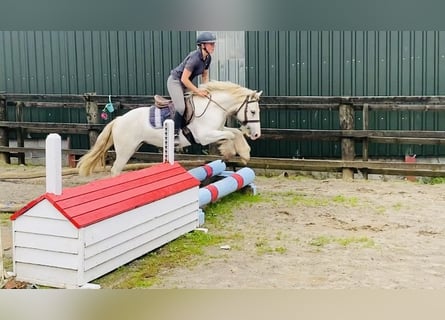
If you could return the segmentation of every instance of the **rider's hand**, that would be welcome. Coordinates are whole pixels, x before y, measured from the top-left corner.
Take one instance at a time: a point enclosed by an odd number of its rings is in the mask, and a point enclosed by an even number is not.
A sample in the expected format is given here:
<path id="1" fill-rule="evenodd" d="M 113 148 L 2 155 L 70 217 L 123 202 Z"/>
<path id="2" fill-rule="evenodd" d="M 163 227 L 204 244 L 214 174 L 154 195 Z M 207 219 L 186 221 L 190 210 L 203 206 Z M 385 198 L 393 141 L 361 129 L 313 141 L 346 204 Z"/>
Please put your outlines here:
<path id="1" fill-rule="evenodd" d="M 208 97 L 209 93 L 207 90 L 203 89 L 198 89 L 195 93 L 200 96 L 203 97 Z"/>

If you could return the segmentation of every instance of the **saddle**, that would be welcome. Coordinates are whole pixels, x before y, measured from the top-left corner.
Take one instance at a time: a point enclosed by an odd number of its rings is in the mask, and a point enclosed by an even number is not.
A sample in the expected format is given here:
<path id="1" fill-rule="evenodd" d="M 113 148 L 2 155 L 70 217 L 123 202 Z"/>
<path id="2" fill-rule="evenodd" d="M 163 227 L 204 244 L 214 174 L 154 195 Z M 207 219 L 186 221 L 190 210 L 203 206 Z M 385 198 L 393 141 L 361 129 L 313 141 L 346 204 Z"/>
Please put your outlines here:
<path id="1" fill-rule="evenodd" d="M 168 107 L 170 103 L 171 104 L 173 103 L 172 100 L 165 98 L 159 95 L 154 95 L 154 100 L 155 106 L 159 107 L 157 108 L 161 108 Z"/>
<path id="2" fill-rule="evenodd" d="M 154 105 L 150 106 L 150 111 L 149 120 L 151 125 L 156 128 L 161 128 L 163 124 L 166 119 L 170 119 L 174 120 L 175 112 L 174 104 L 172 100 L 159 95 L 154 95 Z M 192 96 L 191 94 L 184 95 L 185 107 L 184 113 L 182 118 L 181 129 L 184 135 L 188 141 L 192 144 L 197 144 L 191 132 L 187 126 L 190 123 L 194 116 L 194 108 Z"/>
<path id="3" fill-rule="evenodd" d="M 183 127 L 187 126 L 190 122 L 193 117 L 194 113 L 193 103 L 191 94 L 184 96 L 185 106 L 185 110 L 183 116 Z M 154 105 L 158 108 L 164 108 L 168 107 L 171 109 L 175 110 L 174 107 L 173 101 L 170 99 L 165 98 L 162 96 L 158 95 L 154 95 Z M 173 118 L 174 112 L 171 112 L 172 120 Z"/>

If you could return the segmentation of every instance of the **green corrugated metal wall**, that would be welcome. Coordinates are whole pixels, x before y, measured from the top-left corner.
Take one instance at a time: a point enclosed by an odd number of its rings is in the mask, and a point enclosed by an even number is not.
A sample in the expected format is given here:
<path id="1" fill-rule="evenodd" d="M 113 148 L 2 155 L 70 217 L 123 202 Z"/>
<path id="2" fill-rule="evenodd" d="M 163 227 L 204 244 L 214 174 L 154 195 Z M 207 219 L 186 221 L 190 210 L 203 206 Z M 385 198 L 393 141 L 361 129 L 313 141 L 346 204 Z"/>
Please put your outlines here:
<path id="1" fill-rule="evenodd" d="M 265 95 L 274 96 L 334 96 L 445 95 L 445 32 L 439 31 L 281 31 L 255 32 L 246 32 L 246 86 L 263 90 Z M 338 114 L 333 111 L 270 111 L 262 112 L 263 127 L 286 128 L 338 129 Z M 252 150 L 253 155 L 261 155 L 287 157 L 339 157 L 341 152 L 339 144 L 312 142 L 282 142 L 270 144 L 260 140 L 254 143 Z M 444 130 L 444 119 L 430 113 L 410 112 L 403 114 L 392 112 L 371 112 L 370 128 L 383 129 Z M 428 146 L 396 146 L 378 144 L 370 146 L 370 155 L 377 157 L 382 156 L 402 156 L 408 150 L 419 155 L 428 156 L 445 154 L 444 147 Z M 361 129 L 361 118 L 356 118 L 356 127 Z M 361 148 L 356 148 L 358 156 Z"/>
<path id="2" fill-rule="evenodd" d="M 245 60 L 235 64 L 236 78 L 245 81 L 245 86 L 263 91 L 264 95 L 357 96 L 380 95 L 445 95 L 445 31 L 248 31 L 243 36 L 228 33 L 220 32 L 221 44 L 236 46 L 236 60 L 240 52 L 245 52 Z M 155 31 L 0 31 L 0 91 L 19 93 L 64 93 L 81 94 L 86 92 L 119 95 L 167 94 L 165 83 L 170 69 L 178 64 L 187 52 L 195 48 L 196 32 Z M 263 127 L 292 128 L 337 129 L 337 114 L 329 111 L 267 111 L 262 114 Z M 253 143 L 252 154 L 257 156 L 314 157 L 339 157 L 339 146 L 331 143 L 307 142 L 282 142 L 269 144 L 263 141 Z M 422 113 L 408 113 L 402 116 L 388 112 L 376 112 L 371 115 L 370 124 L 373 128 L 443 130 L 442 119 Z M 406 146 L 395 146 L 380 145 L 371 147 L 371 156 L 396 156 L 404 154 Z M 418 155 L 430 155 L 445 154 L 441 148 L 433 146 L 424 147 L 412 146 Z M 226 69 L 232 63 L 230 49 L 226 47 L 220 57 L 224 63 L 217 61 L 211 66 L 223 65 Z M 41 111 L 45 114 L 31 114 L 32 119 L 49 120 L 56 115 Z M 228 70 L 212 70 L 213 74 L 228 75 Z M 244 49 L 241 44 L 239 39 L 244 39 Z M 84 115 L 69 115 L 74 118 Z"/>
<path id="3" fill-rule="evenodd" d="M 445 93 L 445 32 L 439 31 L 281 31 L 270 32 L 246 32 L 246 40 L 247 72 L 246 77 L 248 86 L 262 88 L 266 95 L 278 96 L 287 95 L 319 96 L 436 95 Z"/>
<path id="4" fill-rule="evenodd" d="M 95 92 L 99 94 L 129 95 L 148 94 L 166 94 L 166 80 L 172 67 L 180 62 L 184 54 L 195 47 L 196 32 L 135 31 L 31 31 L 0 31 L 0 91 L 19 93 L 61 93 L 82 94 L 86 92 Z"/>
<path id="5" fill-rule="evenodd" d="M 0 90 L 12 93 L 63 94 L 82 94 L 88 92 L 95 92 L 101 95 L 138 95 L 167 94 L 166 80 L 172 67 L 177 65 L 183 58 L 184 54 L 195 48 L 196 32 L 154 31 L 0 31 Z M 43 109 L 36 112 L 25 112 L 25 121 L 72 121 L 77 122 L 81 119 L 86 119 L 84 110 L 72 110 L 68 113 L 51 109 Z M 89 148 L 88 138 L 75 135 L 71 135 L 72 148 Z M 10 110 L 11 118 L 15 111 Z"/>
<path id="6" fill-rule="evenodd" d="M 439 31 L 361 31 L 282 31 L 278 32 L 245 32 L 246 67 L 246 86 L 262 88 L 265 95 L 431 95 L 445 93 L 445 81 L 443 76 L 445 69 L 445 32 Z M 29 31 L 0 31 L 0 91 L 21 93 L 81 93 L 95 91 L 99 94 L 165 94 L 165 80 L 171 68 L 180 62 L 186 53 L 195 47 L 196 32 L 140 31 Z"/>

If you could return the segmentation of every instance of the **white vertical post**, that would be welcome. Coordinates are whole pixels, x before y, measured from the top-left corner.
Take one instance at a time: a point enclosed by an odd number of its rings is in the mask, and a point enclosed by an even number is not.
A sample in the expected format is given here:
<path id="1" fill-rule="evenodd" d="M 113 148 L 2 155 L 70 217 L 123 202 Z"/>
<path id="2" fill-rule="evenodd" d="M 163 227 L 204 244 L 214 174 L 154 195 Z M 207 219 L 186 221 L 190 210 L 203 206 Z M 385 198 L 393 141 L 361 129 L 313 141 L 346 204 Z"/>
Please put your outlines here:
<path id="1" fill-rule="evenodd" d="M 163 161 L 164 163 L 169 162 L 170 164 L 174 164 L 174 121 L 170 119 L 168 119 L 164 121 L 164 136 L 163 157 Z"/>
<path id="2" fill-rule="evenodd" d="M 51 193 L 58 195 L 62 194 L 62 178 L 61 145 L 61 139 L 60 135 L 52 133 L 47 136 L 46 141 L 46 153 L 45 157 L 46 169 L 46 192 Z"/>

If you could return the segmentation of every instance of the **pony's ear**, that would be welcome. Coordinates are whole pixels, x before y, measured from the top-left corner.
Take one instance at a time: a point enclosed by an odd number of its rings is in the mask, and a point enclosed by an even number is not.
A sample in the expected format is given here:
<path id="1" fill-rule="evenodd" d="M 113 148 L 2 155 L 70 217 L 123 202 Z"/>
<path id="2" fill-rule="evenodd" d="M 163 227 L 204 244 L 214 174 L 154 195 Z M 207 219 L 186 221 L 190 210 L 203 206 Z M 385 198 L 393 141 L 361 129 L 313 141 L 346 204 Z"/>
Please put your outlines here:
<path id="1" fill-rule="evenodd" d="M 255 92 L 255 98 L 259 99 L 263 91 L 258 91 L 260 92 Z"/>

